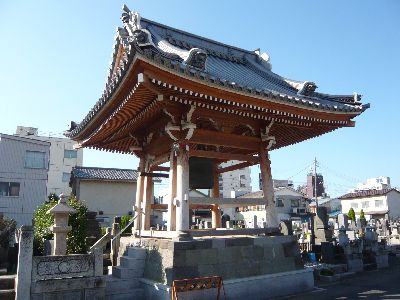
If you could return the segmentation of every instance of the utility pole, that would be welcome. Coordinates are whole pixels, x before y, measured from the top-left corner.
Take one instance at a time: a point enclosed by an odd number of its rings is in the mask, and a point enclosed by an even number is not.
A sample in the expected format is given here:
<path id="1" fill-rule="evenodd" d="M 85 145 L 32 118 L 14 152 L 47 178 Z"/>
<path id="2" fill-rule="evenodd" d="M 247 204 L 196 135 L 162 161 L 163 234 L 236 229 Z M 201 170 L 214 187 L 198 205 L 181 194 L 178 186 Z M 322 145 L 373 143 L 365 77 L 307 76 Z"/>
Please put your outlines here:
<path id="1" fill-rule="evenodd" d="M 316 207 L 318 210 L 318 206 L 317 191 L 317 170 L 316 172 L 317 165 L 317 161 L 315 156 L 314 163 L 314 191 L 315 195 Z"/>

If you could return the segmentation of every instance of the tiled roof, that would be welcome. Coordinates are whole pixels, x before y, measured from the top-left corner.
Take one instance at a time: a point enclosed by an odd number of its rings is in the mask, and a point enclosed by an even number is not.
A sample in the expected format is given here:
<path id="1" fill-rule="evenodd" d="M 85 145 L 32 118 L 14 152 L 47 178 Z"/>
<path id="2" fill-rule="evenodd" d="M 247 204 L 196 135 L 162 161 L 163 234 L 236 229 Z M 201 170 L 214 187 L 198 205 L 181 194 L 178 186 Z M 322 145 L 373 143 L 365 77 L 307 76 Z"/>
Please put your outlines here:
<path id="1" fill-rule="evenodd" d="M 124 5 L 122 16 L 124 27 L 118 28 L 107 83 L 103 94 L 95 105 L 80 124 L 75 124 L 64 134 L 69 137 L 74 137 L 88 124 L 110 99 L 121 82 L 135 58 L 139 57 L 148 60 L 164 69 L 216 87 L 221 87 L 250 95 L 281 102 L 290 105 L 301 106 L 315 110 L 338 111 L 358 114 L 368 108 L 370 104 L 362 105 L 361 100 L 361 95 L 332 95 L 315 92 L 317 86 L 312 82 L 291 80 L 278 75 L 271 71 L 271 66 L 268 54 L 257 51 L 250 51 L 231 46 L 186 32 L 143 18 L 136 12 L 132 12 Z M 117 59 L 120 45 L 125 49 L 122 59 Z"/>
<path id="2" fill-rule="evenodd" d="M 81 167 L 77 166 L 72 169 L 71 174 L 72 174 L 71 179 L 74 178 L 88 180 L 95 180 L 116 181 L 125 181 L 136 182 L 138 177 L 138 171 L 129 169 L 102 168 L 94 167 Z"/>
<path id="3" fill-rule="evenodd" d="M 389 189 L 375 190 L 366 190 L 350 193 L 348 193 L 344 195 L 339 197 L 338 199 L 342 199 L 361 198 L 373 196 L 376 196 L 385 195 L 390 192 L 393 191 L 400 193 L 397 189 L 393 188 Z"/>

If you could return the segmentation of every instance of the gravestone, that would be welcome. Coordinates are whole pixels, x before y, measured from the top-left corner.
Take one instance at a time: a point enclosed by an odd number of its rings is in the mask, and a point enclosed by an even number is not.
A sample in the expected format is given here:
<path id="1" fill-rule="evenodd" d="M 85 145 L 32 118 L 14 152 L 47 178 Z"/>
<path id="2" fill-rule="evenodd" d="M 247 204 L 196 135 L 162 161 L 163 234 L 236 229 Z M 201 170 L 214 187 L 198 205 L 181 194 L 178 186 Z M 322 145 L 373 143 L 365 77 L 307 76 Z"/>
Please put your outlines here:
<path id="1" fill-rule="evenodd" d="M 338 217 L 338 227 L 340 230 L 343 226 L 346 231 L 348 228 L 348 216 L 345 214 L 339 214 Z"/>
<path id="2" fill-rule="evenodd" d="M 328 219 L 327 208 L 325 207 L 317 207 L 317 212 L 313 219 L 314 225 L 315 244 L 320 246 L 321 242 L 329 242 L 333 241 L 332 236 L 332 232 L 328 224 Z"/>
<path id="3" fill-rule="evenodd" d="M 332 243 L 330 242 L 321 242 L 321 258 L 322 262 L 332 264 L 336 263 L 335 262 L 334 247 Z"/>
<path id="4" fill-rule="evenodd" d="M 293 235 L 293 232 L 292 225 L 291 221 L 287 220 L 282 220 L 279 225 L 280 232 L 284 235 Z"/>

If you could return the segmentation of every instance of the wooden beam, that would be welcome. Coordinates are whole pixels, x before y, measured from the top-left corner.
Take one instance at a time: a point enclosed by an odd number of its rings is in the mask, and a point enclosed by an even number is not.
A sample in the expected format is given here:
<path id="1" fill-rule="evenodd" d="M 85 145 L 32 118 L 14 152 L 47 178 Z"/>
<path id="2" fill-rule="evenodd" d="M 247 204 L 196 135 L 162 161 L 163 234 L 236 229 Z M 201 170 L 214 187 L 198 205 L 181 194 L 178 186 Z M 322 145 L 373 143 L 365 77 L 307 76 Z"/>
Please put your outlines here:
<path id="1" fill-rule="evenodd" d="M 154 166 L 150 168 L 150 171 L 161 171 L 168 172 L 170 171 L 170 167 L 158 166 Z"/>
<path id="2" fill-rule="evenodd" d="M 165 162 L 169 161 L 169 154 L 167 153 L 163 154 L 162 154 L 154 158 L 154 159 L 151 163 L 150 168 L 152 168 L 164 163 L 167 163 Z"/>
<path id="3" fill-rule="evenodd" d="M 265 205 L 265 199 L 263 198 L 225 198 L 203 197 L 190 197 L 189 200 L 190 204 L 198 204 L 209 205 L 216 204 L 221 208 L 250 206 L 261 205 Z"/>
<path id="4" fill-rule="evenodd" d="M 219 168 L 217 171 L 218 175 L 219 174 L 232 171 L 239 169 L 240 169 L 254 165 L 260 163 L 258 162 L 244 162 L 223 168 Z"/>
<path id="5" fill-rule="evenodd" d="M 192 137 L 189 142 L 192 143 L 209 145 L 229 147 L 233 148 L 257 151 L 261 144 L 261 139 L 256 137 L 252 137 L 233 134 L 202 129 L 195 129 Z"/>
<path id="6" fill-rule="evenodd" d="M 247 162 L 252 162 L 257 163 L 260 161 L 259 157 L 249 155 L 226 153 L 212 151 L 196 150 L 189 150 L 189 156 L 202 157 L 216 159 L 231 160 L 235 160 Z"/>
<path id="7" fill-rule="evenodd" d="M 141 171 L 140 176 L 147 177 L 156 177 L 169 178 L 169 174 L 161 173 L 146 172 L 142 172 Z"/>
<path id="8" fill-rule="evenodd" d="M 190 204 L 190 209 L 212 209 L 213 205 L 199 204 Z M 151 204 L 151 209 L 166 210 L 168 209 L 168 204 Z"/>

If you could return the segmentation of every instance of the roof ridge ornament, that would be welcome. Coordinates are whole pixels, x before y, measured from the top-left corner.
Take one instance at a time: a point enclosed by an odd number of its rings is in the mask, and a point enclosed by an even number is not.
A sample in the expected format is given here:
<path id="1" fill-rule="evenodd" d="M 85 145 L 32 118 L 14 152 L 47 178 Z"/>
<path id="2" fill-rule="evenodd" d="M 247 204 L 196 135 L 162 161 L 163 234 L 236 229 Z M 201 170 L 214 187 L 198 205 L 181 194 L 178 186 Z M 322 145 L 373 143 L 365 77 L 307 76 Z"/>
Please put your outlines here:
<path id="1" fill-rule="evenodd" d="M 193 48 L 189 50 L 188 56 L 184 61 L 186 64 L 202 70 L 204 70 L 206 65 L 206 63 L 208 56 L 206 51 L 202 49 L 198 48 Z"/>
<path id="2" fill-rule="evenodd" d="M 253 51 L 256 55 L 256 61 L 260 64 L 267 68 L 267 69 L 271 71 L 272 67 L 271 63 L 270 62 L 270 56 L 265 52 L 261 53 L 261 49 L 259 48 Z"/>
<path id="3" fill-rule="evenodd" d="M 141 24 L 141 17 L 139 13 L 130 11 L 128 7 L 125 5 L 123 5 L 123 9 L 122 7 L 123 12 L 121 16 L 121 19 L 123 23 L 126 30 L 128 31 L 129 35 L 133 36 L 135 31 L 137 30 L 141 30 L 142 29 Z"/>
<path id="4" fill-rule="evenodd" d="M 305 81 L 297 93 L 299 95 L 307 96 L 311 96 L 315 91 L 317 87 L 317 85 L 313 82 L 309 81 Z"/>

